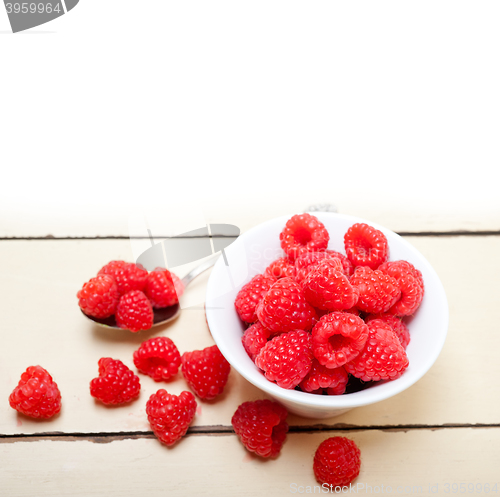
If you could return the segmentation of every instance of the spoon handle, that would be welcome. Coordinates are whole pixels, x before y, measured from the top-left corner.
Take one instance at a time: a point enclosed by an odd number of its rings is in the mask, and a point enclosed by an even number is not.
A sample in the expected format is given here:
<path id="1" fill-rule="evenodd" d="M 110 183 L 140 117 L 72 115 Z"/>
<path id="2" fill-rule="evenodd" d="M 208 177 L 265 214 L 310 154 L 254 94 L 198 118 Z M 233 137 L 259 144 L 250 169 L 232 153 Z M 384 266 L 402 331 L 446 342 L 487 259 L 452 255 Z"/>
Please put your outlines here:
<path id="1" fill-rule="evenodd" d="M 187 274 L 181 280 L 185 287 L 196 277 L 200 274 L 208 269 L 214 265 L 218 258 L 219 258 L 220 254 L 215 254 L 210 258 L 194 268 Z"/>

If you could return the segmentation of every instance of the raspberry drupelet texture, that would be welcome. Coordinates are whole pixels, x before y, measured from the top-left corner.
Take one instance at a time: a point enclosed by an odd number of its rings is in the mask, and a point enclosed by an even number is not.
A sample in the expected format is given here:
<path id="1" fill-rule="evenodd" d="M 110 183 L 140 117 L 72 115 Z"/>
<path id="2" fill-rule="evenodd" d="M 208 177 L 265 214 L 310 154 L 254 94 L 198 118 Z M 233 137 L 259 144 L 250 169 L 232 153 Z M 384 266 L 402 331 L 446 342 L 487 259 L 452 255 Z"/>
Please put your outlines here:
<path id="1" fill-rule="evenodd" d="M 109 358 L 101 358 L 98 363 L 99 369 L 99 376 L 90 382 L 90 392 L 92 396 L 107 405 L 117 405 L 127 403 L 139 396 L 140 390 L 140 382 L 139 377 L 132 372 L 122 361 Z"/>
<path id="2" fill-rule="evenodd" d="M 340 487 L 348 485 L 359 475 L 361 462 L 359 449 L 353 441 L 344 437 L 331 437 L 321 443 L 318 448 L 314 456 L 313 469 L 317 480 L 322 484 L 326 484 L 332 487 Z"/>
<path id="3" fill-rule="evenodd" d="M 342 366 L 356 357 L 363 348 L 368 336 L 368 327 L 361 318 L 350 313 L 342 312 L 333 312 L 322 317 L 312 330 L 312 350 L 314 355 L 320 364 L 330 368 L 337 368 Z"/>
<path id="4" fill-rule="evenodd" d="M 348 278 L 352 275 L 354 271 L 353 265 L 346 256 L 338 252 L 331 250 L 324 250 L 326 251 L 306 252 L 297 257 L 294 264 L 295 270 L 295 279 L 298 283 L 302 282 L 310 271 L 318 264 L 324 260 L 337 260 L 340 264 L 340 269 Z"/>
<path id="5" fill-rule="evenodd" d="M 168 446 L 172 445 L 185 435 L 195 415 L 197 404 L 194 395 L 190 392 L 184 391 L 178 396 L 168 393 L 165 389 L 160 389 L 155 394 L 151 395 L 147 403 L 146 408 L 147 417 L 155 436 L 163 443 Z"/>
<path id="6" fill-rule="evenodd" d="M 186 352 L 181 356 L 182 372 L 188 384 L 192 388 L 196 395 L 202 399 L 211 400 L 222 393 L 227 382 L 230 371 L 230 365 L 219 350 L 217 346 L 213 345 L 202 350 L 197 350 L 190 352 Z"/>
<path id="7" fill-rule="evenodd" d="M 351 285 L 357 289 L 359 293 L 359 298 L 356 307 L 362 311 L 370 313 L 380 313 L 387 312 L 401 296 L 401 291 L 397 281 L 393 278 L 378 270 L 373 270 L 368 267 L 357 267 L 353 275 L 350 280 Z"/>
<path id="8" fill-rule="evenodd" d="M 40 419 L 49 419 L 61 411 L 61 395 L 57 384 L 53 381 L 52 377 L 45 369 L 40 366 L 29 366 L 22 375 L 18 384 L 9 397 L 9 403 L 12 408 L 27 416 Z"/>
<path id="9" fill-rule="evenodd" d="M 251 323 L 257 321 L 256 308 L 264 296 L 275 282 L 276 278 L 269 276 L 259 274 L 252 278 L 252 280 L 241 288 L 236 297 L 235 302 L 235 307 L 240 317 L 244 322 Z"/>
<path id="10" fill-rule="evenodd" d="M 143 291 L 145 287 L 148 272 L 141 267 L 133 263 L 129 263 L 124 261 L 111 261 L 102 268 L 100 270 L 97 275 L 106 274 L 114 278 L 118 289 L 120 296 L 133 290 L 138 290 Z"/>
<path id="11" fill-rule="evenodd" d="M 341 265 L 339 259 L 326 259 L 317 264 L 308 274 L 302 283 L 306 300 L 313 306 L 319 309 L 328 310 L 340 310 L 349 309 L 356 305 L 359 295 L 357 288 L 352 286 L 347 277 L 339 268 Z"/>
<path id="12" fill-rule="evenodd" d="M 157 337 L 145 341 L 141 345 L 133 354 L 133 360 L 135 365 L 140 372 L 149 376 L 156 381 L 168 380 L 178 373 L 179 368 L 181 364 L 181 356 L 174 342 L 169 337 Z"/>
<path id="13" fill-rule="evenodd" d="M 408 366 L 409 362 L 405 351 L 397 336 L 390 326 L 385 322 L 379 319 L 373 319 L 367 323 L 369 331 L 369 335 L 364 347 L 358 356 L 345 365 L 346 371 L 356 377 L 364 381 L 394 380 L 400 377 Z"/>
<path id="14" fill-rule="evenodd" d="M 283 257 L 276 260 L 271 263 L 266 269 L 264 275 L 272 277 L 275 279 L 279 279 L 285 277 L 289 277 L 294 278 L 295 274 L 295 268 L 288 258 Z"/>
<path id="15" fill-rule="evenodd" d="M 388 259 L 389 250 L 386 236 L 380 231 L 364 223 L 356 223 L 348 229 L 344 237 L 344 243 L 347 256 L 354 266 L 367 266 L 372 269 L 376 269 Z"/>
<path id="16" fill-rule="evenodd" d="M 388 324 L 393 330 L 397 336 L 403 347 L 405 351 L 410 341 L 410 334 L 408 328 L 401 318 L 388 313 L 383 313 L 381 314 L 371 314 L 366 317 L 365 322 L 367 323 L 374 319 L 380 319 Z"/>
<path id="17" fill-rule="evenodd" d="M 122 296 L 117 306 L 115 318 L 118 326 L 121 328 L 136 332 L 149 329 L 153 325 L 154 315 L 151 303 L 144 293 L 141 291 L 135 290 L 127 293 Z"/>
<path id="18" fill-rule="evenodd" d="M 317 317 L 313 308 L 306 300 L 302 288 L 294 281 L 290 278 L 282 278 L 273 284 L 272 286 L 262 299 L 257 308 L 256 313 L 259 320 L 264 326 L 274 332 L 285 332 L 298 329 L 305 330 L 310 330 L 316 321 Z"/>
<path id="19" fill-rule="evenodd" d="M 263 327 L 261 323 L 257 322 L 245 330 L 245 331 L 242 337 L 242 344 L 245 350 L 250 357 L 254 363 L 256 357 L 260 351 L 266 344 L 270 336 L 270 331 Z"/>
<path id="20" fill-rule="evenodd" d="M 77 296 L 79 306 L 84 313 L 90 316 L 101 319 L 109 317 L 114 314 L 119 300 L 119 296 L 117 286 L 115 281 L 111 276 L 105 275 L 100 275 L 91 279 L 83 285 L 82 289 L 78 291 Z"/>
<path id="21" fill-rule="evenodd" d="M 313 359 L 313 363 L 310 371 L 302 381 L 300 385 L 301 390 L 308 392 L 313 392 L 319 389 L 330 389 L 329 395 L 340 395 L 344 393 L 348 382 L 348 375 L 344 368 L 342 367 L 332 369 L 322 365 L 315 359 Z"/>
<path id="22" fill-rule="evenodd" d="M 244 446 L 250 451 L 264 458 L 276 457 L 280 452 L 286 438 L 288 427 L 286 420 L 288 414 L 285 408 L 278 403 L 268 400 L 258 400 L 254 401 L 245 402 L 238 407 L 232 418 L 232 424 L 235 432 L 239 437 Z"/>
<path id="23" fill-rule="evenodd" d="M 182 282 L 176 277 L 177 281 L 180 282 L 180 287 L 174 284 L 174 276 L 170 271 L 160 268 L 158 268 L 148 274 L 145 285 L 144 292 L 152 304 L 153 308 L 159 308 L 168 307 L 174 305 L 178 302 L 183 290 Z M 180 295 L 178 292 L 179 288 L 181 291 Z"/>
<path id="24" fill-rule="evenodd" d="M 302 252 L 324 250 L 328 247 L 329 235 L 325 227 L 315 216 L 305 213 L 306 214 L 296 215 L 289 219 L 280 235 L 280 242 L 282 248 L 292 263 Z"/>
<path id="25" fill-rule="evenodd" d="M 264 371 L 265 377 L 269 380 L 275 382 L 281 387 L 287 389 L 293 389 L 300 383 L 310 370 L 312 365 L 313 356 L 311 348 L 311 335 L 303 330 L 294 330 L 287 333 L 283 333 L 269 340 L 256 357 L 255 363 L 260 369 Z"/>
<path id="26" fill-rule="evenodd" d="M 412 264 L 407 261 L 403 260 L 399 260 L 397 261 L 392 261 L 383 263 L 378 269 L 386 274 L 390 275 L 397 280 L 403 276 L 410 275 L 416 278 L 423 290 L 424 284 L 423 277 L 421 271 L 415 268 Z"/>

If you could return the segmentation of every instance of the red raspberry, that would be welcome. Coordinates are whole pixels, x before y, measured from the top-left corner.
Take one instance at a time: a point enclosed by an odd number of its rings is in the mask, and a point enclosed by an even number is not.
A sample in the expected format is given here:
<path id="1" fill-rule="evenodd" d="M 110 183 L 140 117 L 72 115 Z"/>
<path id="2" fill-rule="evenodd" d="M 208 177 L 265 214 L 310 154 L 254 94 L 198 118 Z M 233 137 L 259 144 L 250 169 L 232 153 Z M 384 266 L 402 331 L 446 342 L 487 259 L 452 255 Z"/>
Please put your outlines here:
<path id="1" fill-rule="evenodd" d="M 331 488 L 349 485 L 359 475 L 360 469 L 360 451 L 356 444 L 351 440 L 347 438 L 338 436 L 329 438 L 320 444 L 314 456 L 313 470 L 318 481 L 322 484 L 327 484 Z"/>
<path id="2" fill-rule="evenodd" d="M 352 262 L 354 266 L 367 266 L 373 269 L 377 269 L 377 267 L 388 259 L 388 244 L 386 236 L 380 231 L 364 223 L 356 223 L 348 229 L 344 237 L 345 248 L 348 259 Z"/>
<path id="3" fill-rule="evenodd" d="M 178 396 L 168 393 L 165 389 L 160 389 L 156 393 L 151 395 L 146 406 L 146 411 L 149 422 L 156 437 L 163 443 L 168 446 L 172 445 L 185 435 L 195 415 L 197 404 L 194 395 L 190 392 L 184 391 Z"/>
<path id="4" fill-rule="evenodd" d="M 82 289 L 78 291 L 77 296 L 79 306 L 84 313 L 95 318 L 107 318 L 114 314 L 118 303 L 119 297 L 117 286 L 113 278 L 107 275 L 99 275 L 83 285 Z"/>
<path id="5" fill-rule="evenodd" d="M 343 272 L 343 267 L 339 258 L 330 256 L 330 251 L 321 251 L 319 252 L 306 252 L 300 255 L 295 261 L 294 268 L 295 266 L 295 279 L 298 283 L 302 283 L 312 269 L 314 269 L 320 263 L 325 260 L 332 260 L 336 262 L 338 266 L 339 271 Z"/>
<path id="6" fill-rule="evenodd" d="M 388 313 L 384 313 L 382 314 L 371 314 L 366 318 L 365 322 L 369 323 L 368 322 L 374 319 L 380 319 L 388 324 L 393 330 L 397 336 L 403 347 L 405 351 L 410 341 L 410 335 L 409 330 L 405 323 L 400 318 Z"/>
<path id="7" fill-rule="evenodd" d="M 182 372 L 189 385 L 194 391 L 198 397 L 208 400 L 212 399 L 221 394 L 227 382 L 230 371 L 230 365 L 221 353 L 216 345 L 201 350 L 197 350 L 190 352 L 186 352 L 181 356 Z"/>
<path id="8" fill-rule="evenodd" d="M 277 403 L 266 399 L 266 400 L 249 401 L 244 403 L 239 406 L 233 416 L 231 421 L 235 431 L 243 444 L 248 450 L 266 458 L 275 457 L 279 454 L 285 440 L 288 429 L 288 425 L 286 419 L 288 414 L 285 408 Z"/>
<path id="9" fill-rule="evenodd" d="M 254 362 L 256 357 L 262 348 L 265 346 L 270 335 L 270 331 L 263 327 L 261 323 L 257 322 L 245 330 L 245 331 L 242 337 L 242 343 L 245 350 Z"/>
<path id="10" fill-rule="evenodd" d="M 358 290 L 352 287 L 347 277 L 339 269 L 340 261 L 337 259 L 330 260 L 326 259 L 313 268 L 306 277 L 302 284 L 304 291 L 304 295 L 307 301 L 316 308 L 328 310 L 340 310 L 352 308 L 358 302 Z"/>
<path id="11" fill-rule="evenodd" d="M 316 217 L 306 213 L 307 214 L 296 215 L 289 219 L 280 235 L 281 246 L 292 263 L 302 253 L 308 251 L 315 251 L 327 249 L 329 239 L 329 235 L 325 227 Z"/>
<path id="12" fill-rule="evenodd" d="M 288 258 L 279 258 L 271 263 L 266 269 L 264 274 L 271 277 L 275 279 L 279 279 L 285 277 L 295 278 L 295 268 L 293 264 L 291 264 Z"/>
<path id="13" fill-rule="evenodd" d="M 401 260 L 397 260 L 399 261 L 384 262 L 378 269 L 386 274 L 390 275 L 397 280 L 402 277 L 408 275 L 408 274 L 416 278 L 423 290 L 424 284 L 422 274 L 419 270 L 415 268 L 412 264 L 407 261 Z"/>
<path id="14" fill-rule="evenodd" d="M 121 297 L 116 310 L 116 319 L 117 325 L 121 328 L 136 332 L 149 329 L 153 324 L 154 316 L 152 307 L 150 302 L 144 293 L 136 290 L 126 293 Z"/>
<path id="15" fill-rule="evenodd" d="M 146 281 L 148 274 L 143 268 L 132 263 L 128 263 L 124 261 L 111 261 L 102 268 L 100 270 L 97 275 L 106 274 L 114 278 L 116 282 L 120 296 L 133 290 L 138 290 L 143 291 L 145 287 Z"/>
<path id="16" fill-rule="evenodd" d="M 395 333 L 389 325 L 383 321 L 378 319 L 374 319 L 368 322 L 369 335 L 364 348 L 359 355 L 345 365 L 346 371 L 356 377 L 364 381 L 394 380 L 400 377 L 408 366 L 409 362 L 404 349 Z"/>
<path id="17" fill-rule="evenodd" d="M 297 386 L 311 369 L 313 357 L 311 349 L 311 335 L 303 330 L 295 330 L 287 333 L 283 333 L 270 340 L 261 350 L 256 358 L 255 363 L 260 369 L 264 371 L 265 377 L 269 380 L 275 382 L 281 387 L 287 389 L 292 389 Z"/>
<path id="18" fill-rule="evenodd" d="M 176 275 L 167 270 L 161 268 L 157 268 L 148 274 L 145 285 L 144 292 L 152 304 L 153 308 L 159 308 L 168 307 L 177 304 L 179 301 L 179 296 L 177 292 L 178 288 L 175 286 L 173 277 Z M 176 276 L 178 282 L 182 283 Z"/>
<path id="19" fill-rule="evenodd" d="M 329 368 L 337 368 L 345 364 L 356 357 L 363 348 L 368 336 L 368 327 L 361 318 L 352 314 L 343 312 L 333 312 L 322 317 L 312 330 L 312 347 L 313 353 L 319 363 Z"/>
<path id="20" fill-rule="evenodd" d="M 181 363 L 180 353 L 172 340 L 167 337 L 157 337 L 144 341 L 139 348 L 134 352 L 133 357 L 134 364 L 140 372 L 148 375 L 156 381 L 167 380 L 177 374 Z"/>
<path id="21" fill-rule="evenodd" d="M 132 372 L 122 361 L 109 358 L 102 358 L 98 361 L 99 369 L 99 377 L 93 379 L 90 383 L 90 391 L 91 395 L 106 405 L 113 405 L 126 403 L 137 397 L 140 392 L 140 382 L 139 377 Z"/>
<path id="22" fill-rule="evenodd" d="M 274 332 L 285 332 L 298 329 L 307 330 L 311 330 L 316 318 L 316 313 L 310 304 L 306 301 L 301 287 L 294 281 L 290 278 L 282 278 L 272 285 L 259 304 L 256 311 L 257 316 L 260 322 L 267 328 Z"/>
<path id="23" fill-rule="evenodd" d="M 359 299 L 356 305 L 359 310 L 370 313 L 382 313 L 388 311 L 391 306 L 399 299 L 401 292 L 398 284 L 396 280 L 390 276 L 385 274 L 378 270 L 373 270 L 368 267 L 357 267 L 353 275 L 350 280 L 351 285 L 359 290 Z"/>
<path id="24" fill-rule="evenodd" d="M 21 379 L 9 397 L 9 403 L 12 408 L 25 415 L 35 418 L 44 419 L 48 419 L 60 412 L 61 408 L 61 395 L 57 385 L 53 380 L 51 376 L 45 369 L 40 366 L 29 366 L 21 376 Z"/>
<path id="25" fill-rule="evenodd" d="M 252 280 L 241 288 L 236 297 L 235 302 L 235 307 L 240 317 L 244 322 L 251 323 L 257 321 L 256 308 L 263 297 L 275 282 L 275 278 L 259 274 L 252 278 Z"/>
<path id="26" fill-rule="evenodd" d="M 339 252 L 331 250 L 328 250 L 325 252 L 329 254 L 331 258 L 338 258 L 341 262 L 343 269 L 344 274 L 348 277 L 352 276 L 354 272 L 354 268 L 352 263 L 351 262 L 346 256 Z"/>
<path id="27" fill-rule="evenodd" d="M 348 380 L 348 375 L 344 368 L 342 367 L 332 369 L 322 365 L 315 359 L 313 359 L 313 363 L 310 371 L 309 372 L 300 384 L 300 388 L 304 391 L 309 392 L 313 392 L 319 389 L 331 389 L 331 394 L 339 395 L 344 394 Z"/>

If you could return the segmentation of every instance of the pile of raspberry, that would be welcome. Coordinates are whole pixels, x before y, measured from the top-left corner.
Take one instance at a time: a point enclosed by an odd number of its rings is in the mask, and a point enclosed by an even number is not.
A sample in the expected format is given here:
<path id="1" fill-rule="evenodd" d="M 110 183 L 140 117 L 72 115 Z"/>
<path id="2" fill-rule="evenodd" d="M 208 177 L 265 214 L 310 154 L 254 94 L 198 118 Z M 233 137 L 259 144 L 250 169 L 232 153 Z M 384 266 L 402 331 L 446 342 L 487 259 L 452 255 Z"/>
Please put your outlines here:
<path id="1" fill-rule="evenodd" d="M 98 319 L 107 319 L 114 315 L 117 326 L 135 332 L 150 329 L 154 321 L 154 309 L 168 307 L 177 304 L 184 290 L 182 282 L 174 273 L 162 268 L 157 268 L 149 273 L 139 265 L 123 261 L 111 261 L 99 270 L 97 276 L 86 282 L 77 294 L 80 309 L 88 316 Z"/>
<path id="2" fill-rule="evenodd" d="M 279 236 L 284 255 L 271 263 L 264 272 L 253 277 L 238 293 L 235 300 L 236 311 L 247 327 L 242 337 L 243 346 L 252 360 L 263 372 L 266 378 L 284 388 L 325 395 L 339 395 L 345 393 L 350 378 L 357 378 L 353 382 L 369 382 L 398 379 L 409 365 L 406 349 L 411 337 L 405 320 L 418 310 L 424 294 L 422 273 L 409 262 L 402 260 L 390 261 L 388 241 L 384 233 L 367 224 L 357 223 L 351 226 L 344 235 L 344 248 L 329 249 L 329 232 L 315 216 L 306 213 L 290 218 Z"/>

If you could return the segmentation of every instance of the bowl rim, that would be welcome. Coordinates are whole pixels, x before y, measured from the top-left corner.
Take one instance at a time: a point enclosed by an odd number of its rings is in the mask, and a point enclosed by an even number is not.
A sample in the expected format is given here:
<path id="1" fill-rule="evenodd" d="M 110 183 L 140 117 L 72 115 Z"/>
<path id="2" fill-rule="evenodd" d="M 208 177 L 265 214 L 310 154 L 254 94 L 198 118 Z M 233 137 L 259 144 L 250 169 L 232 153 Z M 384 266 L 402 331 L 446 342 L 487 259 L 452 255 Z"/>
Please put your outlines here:
<path id="1" fill-rule="evenodd" d="M 231 365 L 250 383 L 274 398 L 311 408 L 325 411 L 333 409 L 349 408 L 362 406 L 385 400 L 407 389 L 423 377 L 432 366 L 441 352 L 447 336 L 449 321 L 449 307 L 445 291 L 441 281 L 435 270 L 427 260 L 413 245 L 396 233 L 374 222 L 359 217 L 344 214 L 325 212 L 311 212 L 310 214 L 322 219 L 340 219 L 351 222 L 351 225 L 357 223 L 365 223 L 381 231 L 390 239 L 396 239 L 418 257 L 425 266 L 425 273 L 432 274 L 435 284 L 433 288 L 442 302 L 442 311 L 437 327 L 441 330 L 426 359 L 417 371 L 411 371 L 411 364 L 402 376 L 396 380 L 377 382 L 377 386 L 352 393 L 335 396 L 315 395 L 310 393 L 284 389 L 266 379 L 262 372 L 253 364 L 253 369 L 239 363 L 217 327 L 217 315 L 209 305 L 212 300 L 211 295 L 216 284 L 217 273 L 222 270 L 224 262 L 219 258 L 214 266 L 209 278 L 206 291 L 206 315 L 207 323 L 213 338 L 219 349 Z M 279 223 L 283 226 L 294 215 L 285 215 L 268 220 L 253 227 L 243 233 L 232 245 L 244 243 L 262 229 Z"/>

